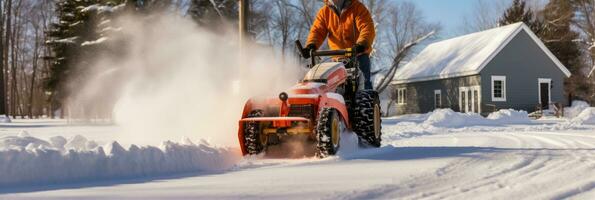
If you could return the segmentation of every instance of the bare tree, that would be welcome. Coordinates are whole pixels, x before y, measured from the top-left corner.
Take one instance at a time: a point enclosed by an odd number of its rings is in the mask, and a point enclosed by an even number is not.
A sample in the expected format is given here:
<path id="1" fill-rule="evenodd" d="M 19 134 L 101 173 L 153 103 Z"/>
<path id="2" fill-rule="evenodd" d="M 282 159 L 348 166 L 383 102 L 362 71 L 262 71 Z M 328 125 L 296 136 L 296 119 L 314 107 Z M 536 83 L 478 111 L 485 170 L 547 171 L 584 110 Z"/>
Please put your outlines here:
<path id="1" fill-rule="evenodd" d="M 0 3 L 0 99 L 0 114 L 3 115 L 8 115 L 7 111 L 6 102 L 6 95 L 5 72 L 5 54 L 4 52 L 6 51 L 5 40 L 6 36 L 5 31 L 5 21 L 6 17 L 5 13 L 6 3 L 9 1 L 3 1 L 1 2 Z"/>
<path id="2" fill-rule="evenodd" d="M 582 48 L 584 52 L 587 56 L 586 62 L 591 66 L 589 71 L 587 77 L 590 81 L 591 86 L 590 99 L 595 99 L 595 38 L 595 0 L 573 0 L 574 5 L 576 10 L 575 24 L 578 28 L 580 30 L 582 39 L 580 41 Z"/>
<path id="3" fill-rule="evenodd" d="M 276 15 L 273 19 L 273 25 L 276 30 L 277 34 L 276 38 L 280 39 L 279 43 L 281 46 L 281 55 L 285 61 L 286 52 L 287 51 L 292 38 L 295 38 L 293 34 L 295 29 L 294 24 L 292 19 L 294 18 L 295 14 L 294 10 L 288 6 L 288 0 L 276 0 L 275 3 L 275 7 Z"/>
<path id="4" fill-rule="evenodd" d="M 592 66 L 588 76 L 592 77 L 595 70 L 595 0 L 574 0 L 577 12 L 577 15 L 575 21 L 576 25 L 582 33 L 583 39 L 580 41 L 583 45 L 590 58 L 590 63 Z"/>
<path id="5" fill-rule="evenodd" d="M 52 17 L 47 13 L 52 13 L 54 1 L 50 0 L 31 1 L 21 0 L 7 0 L 0 2 L 0 69 L 2 73 L 0 76 L 0 96 L 2 96 L 0 114 L 4 114 L 11 115 L 13 118 L 27 116 L 31 118 L 42 114 L 43 107 L 47 104 L 45 100 L 45 96 L 39 80 L 43 78 L 43 69 L 47 68 L 47 63 L 41 58 L 49 53 L 45 51 L 45 32 L 47 25 L 50 21 Z"/>
<path id="6" fill-rule="evenodd" d="M 389 28 L 382 31 L 381 30 L 379 40 L 388 45 L 388 46 L 377 48 L 382 52 L 380 56 L 392 58 L 389 67 L 382 69 L 382 78 L 377 83 L 375 89 L 381 94 L 391 83 L 398 68 L 406 58 L 408 58 L 412 53 L 416 46 L 423 42 L 433 38 L 433 36 L 440 30 L 440 25 L 428 23 L 424 20 L 421 12 L 413 3 L 407 2 L 393 4 L 389 9 L 389 14 L 387 24 L 382 25 Z"/>
<path id="7" fill-rule="evenodd" d="M 504 11 L 508 6 L 509 2 L 505 1 L 479 0 L 473 4 L 472 11 L 463 18 L 463 26 L 458 30 L 462 30 L 459 34 L 464 34 L 481 31 L 493 28 L 498 26 L 498 22 L 499 18 Z"/>

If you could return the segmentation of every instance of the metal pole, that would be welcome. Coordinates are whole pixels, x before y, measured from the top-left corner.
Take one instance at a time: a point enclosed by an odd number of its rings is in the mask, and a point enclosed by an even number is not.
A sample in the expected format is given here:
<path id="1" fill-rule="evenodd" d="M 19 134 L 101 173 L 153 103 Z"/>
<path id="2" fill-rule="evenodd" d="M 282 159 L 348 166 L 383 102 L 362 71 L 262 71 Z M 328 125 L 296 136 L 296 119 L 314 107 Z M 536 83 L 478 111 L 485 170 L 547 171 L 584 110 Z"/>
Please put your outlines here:
<path id="1" fill-rule="evenodd" d="M 238 0 L 240 1 L 239 6 L 240 4 L 239 11 L 239 30 L 240 44 L 240 48 L 244 49 L 243 48 L 247 39 L 248 26 L 249 8 L 249 0 Z"/>
<path id="2" fill-rule="evenodd" d="M 247 56 L 246 55 L 246 50 L 248 38 L 247 36 L 248 28 L 249 0 L 239 0 L 239 53 L 239 59 L 237 80 L 233 81 L 232 86 L 232 91 L 234 95 L 239 95 L 241 90 L 241 81 L 245 75 L 244 70 Z"/>

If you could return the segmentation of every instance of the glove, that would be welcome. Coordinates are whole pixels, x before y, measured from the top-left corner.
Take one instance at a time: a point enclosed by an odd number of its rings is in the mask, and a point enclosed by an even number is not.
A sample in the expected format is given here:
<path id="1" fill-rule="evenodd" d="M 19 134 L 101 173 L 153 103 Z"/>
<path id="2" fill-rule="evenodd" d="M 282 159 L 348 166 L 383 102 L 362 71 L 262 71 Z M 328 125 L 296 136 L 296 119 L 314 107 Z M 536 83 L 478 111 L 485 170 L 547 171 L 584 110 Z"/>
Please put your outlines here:
<path id="1" fill-rule="evenodd" d="M 308 44 L 302 51 L 301 53 L 302 55 L 305 59 L 309 59 L 311 56 L 310 52 L 313 50 L 317 49 L 316 48 L 315 44 Z"/>
<path id="2" fill-rule="evenodd" d="M 365 52 L 367 48 L 366 45 L 360 44 L 356 44 L 354 47 L 354 49 L 357 54 Z"/>

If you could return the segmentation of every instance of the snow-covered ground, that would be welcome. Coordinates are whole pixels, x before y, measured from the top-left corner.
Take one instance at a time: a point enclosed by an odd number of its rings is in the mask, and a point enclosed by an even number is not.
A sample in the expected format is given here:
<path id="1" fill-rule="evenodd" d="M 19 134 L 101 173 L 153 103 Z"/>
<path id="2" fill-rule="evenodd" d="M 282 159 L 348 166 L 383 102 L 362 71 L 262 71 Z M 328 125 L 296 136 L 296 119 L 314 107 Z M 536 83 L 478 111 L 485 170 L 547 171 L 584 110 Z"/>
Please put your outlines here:
<path id="1" fill-rule="evenodd" d="M 456 113 L 449 110 L 438 110 L 433 113 L 386 118 L 383 124 L 383 146 L 378 149 L 361 149 L 357 147 L 355 138 L 347 132 L 343 136 L 342 149 L 339 155 L 321 160 L 312 158 L 296 159 L 263 159 L 259 157 L 240 158 L 236 149 L 219 147 L 200 141 L 167 142 L 160 146 L 131 146 L 125 141 L 117 144 L 110 140 L 118 131 L 119 127 L 108 125 L 68 125 L 64 121 L 50 120 L 16 120 L 9 124 L 0 124 L 0 199 L 261 199 L 519 199 L 523 198 L 536 199 L 595 199 L 595 109 L 584 108 L 568 119 L 529 120 L 523 112 L 507 110 L 482 118 L 476 115 Z"/>

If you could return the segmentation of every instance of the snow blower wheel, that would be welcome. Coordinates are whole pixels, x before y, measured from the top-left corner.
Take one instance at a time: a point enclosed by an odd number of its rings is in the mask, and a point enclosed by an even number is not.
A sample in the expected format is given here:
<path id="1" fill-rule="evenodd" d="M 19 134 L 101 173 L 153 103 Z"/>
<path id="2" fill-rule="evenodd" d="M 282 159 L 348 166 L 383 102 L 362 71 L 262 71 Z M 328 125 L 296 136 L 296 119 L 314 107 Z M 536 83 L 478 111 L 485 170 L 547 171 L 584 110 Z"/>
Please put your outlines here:
<path id="1" fill-rule="evenodd" d="M 377 91 L 367 90 L 362 91 L 357 91 L 355 98 L 355 105 L 353 114 L 354 116 L 353 124 L 354 126 L 354 132 L 364 141 L 368 144 L 374 147 L 381 147 L 381 113 L 379 97 Z"/>
<path id="2" fill-rule="evenodd" d="M 317 156 L 321 158 L 336 154 L 339 148 L 340 140 L 340 126 L 341 120 L 336 110 L 332 108 L 323 108 L 320 113 L 319 118 L 316 129 L 317 137 L 318 141 L 317 146 Z"/>
<path id="3" fill-rule="evenodd" d="M 244 132 L 244 136 L 246 149 L 248 154 L 253 155 L 260 154 L 263 150 L 266 143 L 266 136 L 262 135 L 262 130 L 260 126 L 260 122 L 254 121 L 249 121 L 251 122 L 246 122 Z M 253 110 L 248 116 L 248 118 L 261 117 L 263 116 L 263 110 Z"/>

